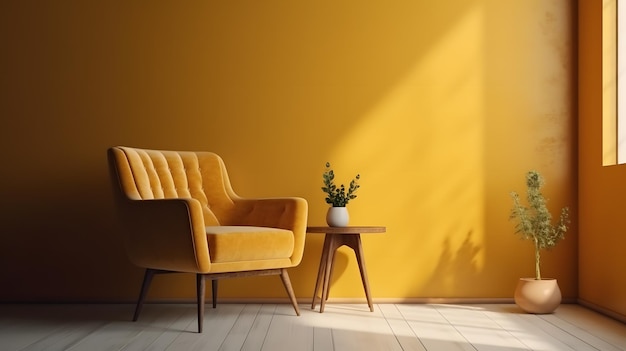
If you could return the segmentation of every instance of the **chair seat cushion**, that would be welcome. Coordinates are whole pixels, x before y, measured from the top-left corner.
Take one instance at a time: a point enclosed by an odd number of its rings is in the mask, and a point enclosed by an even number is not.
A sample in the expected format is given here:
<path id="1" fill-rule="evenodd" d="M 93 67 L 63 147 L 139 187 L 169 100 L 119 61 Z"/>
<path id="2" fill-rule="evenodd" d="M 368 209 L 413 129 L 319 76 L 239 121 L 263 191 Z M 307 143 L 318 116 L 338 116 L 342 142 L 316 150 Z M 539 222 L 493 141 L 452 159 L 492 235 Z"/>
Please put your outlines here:
<path id="1" fill-rule="evenodd" d="M 247 226 L 207 226 L 206 231 L 211 262 L 216 263 L 279 259 L 289 258 L 293 254 L 294 244 L 294 236 L 292 231 L 278 228 Z"/>

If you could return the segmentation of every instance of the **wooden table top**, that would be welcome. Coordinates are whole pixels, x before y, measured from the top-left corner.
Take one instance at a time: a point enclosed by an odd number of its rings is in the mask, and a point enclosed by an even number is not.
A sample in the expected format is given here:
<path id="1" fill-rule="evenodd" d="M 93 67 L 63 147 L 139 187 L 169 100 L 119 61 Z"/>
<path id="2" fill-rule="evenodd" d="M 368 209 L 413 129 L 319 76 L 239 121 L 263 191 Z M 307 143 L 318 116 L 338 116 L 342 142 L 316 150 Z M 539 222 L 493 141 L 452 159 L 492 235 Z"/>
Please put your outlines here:
<path id="1" fill-rule="evenodd" d="M 340 227 L 318 226 L 308 226 L 307 229 L 307 233 L 314 233 L 337 234 L 350 234 L 373 233 L 386 233 L 386 227 L 382 226 L 354 226 Z"/>

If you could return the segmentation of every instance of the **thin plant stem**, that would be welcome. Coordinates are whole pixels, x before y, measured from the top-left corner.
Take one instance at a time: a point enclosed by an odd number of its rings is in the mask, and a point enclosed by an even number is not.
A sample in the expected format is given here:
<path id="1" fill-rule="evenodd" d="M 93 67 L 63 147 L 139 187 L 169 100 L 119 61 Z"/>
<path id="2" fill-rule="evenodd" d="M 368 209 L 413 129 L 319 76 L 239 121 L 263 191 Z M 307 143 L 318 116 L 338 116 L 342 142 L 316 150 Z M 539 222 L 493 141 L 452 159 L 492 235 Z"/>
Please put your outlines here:
<path id="1" fill-rule="evenodd" d="M 540 249 L 538 240 L 535 240 L 535 266 L 536 276 L 536 280 L 541 280 L 540 263 Z"/>

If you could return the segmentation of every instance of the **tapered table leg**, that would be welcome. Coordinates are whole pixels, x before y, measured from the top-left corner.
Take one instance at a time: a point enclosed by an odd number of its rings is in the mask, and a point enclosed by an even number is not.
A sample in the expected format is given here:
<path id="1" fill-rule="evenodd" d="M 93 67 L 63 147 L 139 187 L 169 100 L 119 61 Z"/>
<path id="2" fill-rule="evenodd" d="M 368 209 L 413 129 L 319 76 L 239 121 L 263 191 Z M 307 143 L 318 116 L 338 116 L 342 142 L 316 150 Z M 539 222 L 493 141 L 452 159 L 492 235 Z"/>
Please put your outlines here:
<path id="1" fill-rule="evenodd" d="M 330 238 L 327 236 L 325 236 L 320 263 L 318 271 L 318 274 L 315 286 L 312 302 L 311 309 L 315 309 L 316 301 L 319 287 L 323 280 L 326 267 L 326 261 L 328 256 L 330 244 Z M 322 283 L 322 290 L 324 289 L 324 285 Z"/>
<path id="2" fill-rule="evenodd" d="M 330 279 L 332 271 L 334 259 L 335 251 L 343 245 L 342 242 L 341 237 L 336 235 L 331 234 L 327 234 L 326 238 L 329 242 L 327 247 L 328 251 L 326 255 L 326 260 L 324 264 L 325 268 L 324 275 L 324 279 L 322 289 L 322 294 L 320 308 L 320 313 L 324 312 L 325 304 L 329 295 L 330 283 Z"/>
<path id="3" fill-rule="evenodd" d="M 365 264 L 364 260 L 364 256 L 362 246 L 360 235 L 356 234 L 354 238 L 355 243 L 353 249 L 354 249 L 361 275 L 362 282 L 365 292 L 367 301 L 371 312 L 375 311 L 374 310 L 373 304 L 371 296 Z"/>

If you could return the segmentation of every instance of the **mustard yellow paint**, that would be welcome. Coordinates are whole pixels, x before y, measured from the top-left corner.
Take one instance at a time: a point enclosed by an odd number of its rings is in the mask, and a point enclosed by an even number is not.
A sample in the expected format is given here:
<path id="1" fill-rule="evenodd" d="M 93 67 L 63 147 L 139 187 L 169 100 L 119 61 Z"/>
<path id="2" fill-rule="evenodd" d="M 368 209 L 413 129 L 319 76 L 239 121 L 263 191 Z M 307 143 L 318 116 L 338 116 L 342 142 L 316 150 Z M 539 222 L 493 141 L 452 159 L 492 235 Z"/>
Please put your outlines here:
<path id="1" fill-rule="evenodd" d="M 362 188 L 348 207 L 353 225 L 386 225 L 388 233 L 362 237 L 373 298 L 464 297 L 511 297 L 518 277 L 533 275 L 533 244 L 518 240 L 508 219 L 511 202 L 509 191 L 524 191 L 524 175 L 529 168 L 541 171 L 548 182 L 545 191 L 552 209 L 569 206 L 577 219 L 576 61 L 575 4 L 567 0 L 397 1 L 391 2 L 321 1 L 157 2 L 152 1 L 56 2 L 11 0 L 2 4 L 2 40 L 9 53 L 1 58 L 3 68 L 1 113 L 6 122 L 0 139 L 6 171 L 0 175 L 4 247 L 12 248 L 1 256 L 0 280 L 14 282 L 0 291 L 1 300 L 133 300 L 138 290 L 142 273 L 127 262 L 118 237 L 105 160 L 105 149 L 111 145 L 215 151 L 224 158 L 235 190 L 242 196 L 302 196 L 310 202 L 309 224 L 323 225 L 326 208 L 321 177 L 326 161 L 332 162 L 339 182 L 347 182 L 360 172 Z M 544 275 L 557 278 L 566 299 L 578 296 L 577 225 L 575 221 L 564 242 L 544 256 Z M 343 247 L 336 260 L 331 297 L 361 298 L 363 293 L 354 255 Z M 303 298 L 312 296 L 323 236 L 309 235 L 302 264 L 290 272 L 296 294 Z M 223 281 L 219 294 L 224 297 L 285 297 L 284 290 L 269 277 Z M 157 277 L 150 296 L 154 298 L 190 298 L 195 294 L 193 276 Z M 39 281 L 22 278 L 43 269 L 53 272 L 43 290 Z"/>
<path id="2" fill-rule="evenodd" d="M 603 36 L 611 33 L 603 32 L 603 19 L 611 18 L 615 9 L 613 1 L 579 1 L 579 8 L 579 146 L 579 232 L 579 299 L 602 309 L 626 317 L 626 280 L 623 273 L 626 269 L 626 259 L 622 250 L 626 245 L 626 225 L 622 219 L 623 200 L 626 196 L 623 184 L 626 176 L 626 165 L 604 166 L 603 137 L 603 120 L 598 116 L 604 116 L 605 121 L 611 111 L 607 111 L 605 82 L 603 74 L 603 64 L 608 63 L 602 55 Z M 615 106 L 614 95 L 609 91 L 608 100 L 613 100 L 609 106 Z"/>

